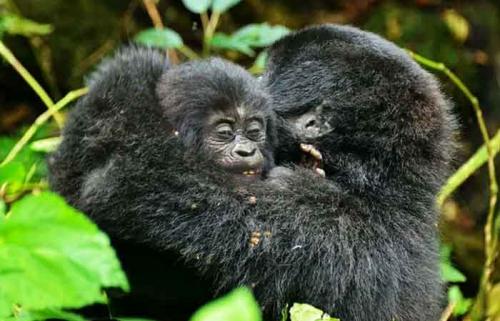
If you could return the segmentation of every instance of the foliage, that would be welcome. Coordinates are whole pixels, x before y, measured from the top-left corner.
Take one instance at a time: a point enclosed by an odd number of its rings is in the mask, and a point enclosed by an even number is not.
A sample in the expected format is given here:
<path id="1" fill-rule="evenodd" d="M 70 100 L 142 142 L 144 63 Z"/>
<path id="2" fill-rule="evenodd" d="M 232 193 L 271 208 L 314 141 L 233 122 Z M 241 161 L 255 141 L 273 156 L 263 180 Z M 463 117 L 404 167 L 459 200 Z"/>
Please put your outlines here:
<path id="1" fill-rule="evenodd" d="M 291 321 L 340 321 L 339 319 L 333 318 L 327 314 L 320 310 L 312 306 L 307 304 L 303 304 L 295 303 L 292 307 L 289 312 Z"/>
<path id="2" fill-rule="evenodd" d="M 81 321 L 83 317 L 66 310 L 97 302 L 107 302 L 102 288 L 117 287 L 127 290 L 128 284 L 106 236 L 80 213 L 66 204 L 58 195 L 47 192 L 45 154 L 54 150 L 61 139 L 53 134 L 63 119 L 57 112 L 84 93 L 86 89 L 76 90 L 55 104 L 31 74 L 7 51 L 3 50 L 2 55 L 23 77 L 38 94 L 48 109 L 34 124 L 22 132 L 22 137 L 0 137 L 0 251 L 0 320 L 30 320 L 58 319 Z M 229 54 L 231 58 L 257 55 L 249 70 L 255 74 L 264 71 L 266 56 L 264 48 L 288 33 L 289 29 L 283 26 L 264 23 L 246 25 L 233 32 L 216 32 L 221 16 L 242 0 L 181 0 L 187 10 L 199 15 L 203 27 L 202 52 L 198 53 L 187 46 L 179 33 L 167 27 L 146 29 L 136 34 L 134 40 L 139 43 L 164 49 L 174 50 L 191 59 L 209 55 L 215 51 Z M 459 69 L 461 76 L 471 72 L 462 62 L 466 59 L 457 48 L 467 40 L 471 33 L 471 25 L 465 16 L 453 9 L 445 9 L 438 18 L 423 10 L 417 13 L 408 6 L 388 2 L 381 5 L 382 9 L 367 19 L 365 26 L 372 30 L 383 30 L 390 39 L 404 46 L 413 47 L 413 39 L 421 39 L 420 52 L 447 62 L 452 67 Z M 449 180 L 441 192 L 439 200 L 440 204 L 484 164 L 488 162 L 488 169 L 494 174 L 493 159 L 500 148 L 500 133 L 490 139 L 482 118 L 479 103 L 457 76 L 444 65 L 410 53 L 419 62 L 448 76 L 466 96 L 475 108 L 485 143 Z M 206 305 L 194 314 L 191 321 L 261 321 L 259 309 L 249 289 L 239 288 L 225 296 Z M 449 284 L 448 301 L 456 317 L 471 311 L 472 299 L 464 297 L 457 283 L 466 282 L 466 276 L 451 263 L 451 247 L 443 245 L 440 266 L 443 279 Z M 53 32 L 54 26 L 22 17 L 16 10 L 3 10 L 2 5 L 4 1 L 0 0 L 0 38 L 10 35 L 30 37 L 43 37 Z M 491 215 L 496 201 L 490 198 L 490 213 L 486 227 L 486 252 L 485 275 L 492 269 L 500 232 L 500 217 Z M 283 320 L 298 321 L 338 320 L 309 305 L 295 303 L 291 309 L 285 309 Z M 490 279 L 483 278 L 476 302 L 483 303 L 482 295 L 489 298 L 488 315 L 500 315 L 500 305 L 495 300 L 500 293 L 500 284 L 492 285 Z M 117 318 L 124 321 L 146 321 L 142 319 Z M 496 196 L 495 184 L 491 184 L 491 196 Z M 428 37 L 425 32 L 430 28 L 436 36 Z M 442 42 L 446 37 L 452 38 L 455 42 Z M 424 20 L 428 28 L 420 28 Z"/>
<path id="3" fill-rule="evenodd" d="M 128 291 L 128 283 L 107 237 L 85 216 L 66 204 L 62 198 L 50 192 L 45 192 L 39 195 L 30 195 L 14 203 L 0 225 L 0 308 L 0 317 L 5 318 L 17 313 L 18 308 L 29 313 L 47 313 L 48 309 L 78 308 L 93 303 L 106 302 L 106 297 L 102 291 L 103 287 L 117 287 Z M 15 177 L 17 169 L 12 167 L 14 174 L 10 175 L 6 169 L 10 167 L 2 167 L 7 177 Z"/>
<path id="4" fill-rule="evenodd" d="M 190 321 L 262 321 L 259 304 L 255 300 L 251 292 L 248 288 L 238 288 L 226 295 L 214 301 L 209 303 L 202 307 L 191 317 Z"/>

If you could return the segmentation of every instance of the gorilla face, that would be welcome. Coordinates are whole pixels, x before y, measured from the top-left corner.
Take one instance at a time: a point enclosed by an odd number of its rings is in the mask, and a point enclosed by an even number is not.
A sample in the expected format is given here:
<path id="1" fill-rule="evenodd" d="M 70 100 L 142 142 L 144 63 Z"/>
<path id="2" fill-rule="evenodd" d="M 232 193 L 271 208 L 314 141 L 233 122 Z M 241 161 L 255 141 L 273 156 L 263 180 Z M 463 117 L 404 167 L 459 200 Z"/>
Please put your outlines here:
<path id="1" fill-rule="evenodd" d="M 255 78 L 239 66 L 220 59 L 210 59 L 203 61 L 190 62 L 174 67 L 163 75 L 157 87 L 157 92 L 165 117 L 171 124 L 186 147 L 189 156 L 193 158 L 207 160 L 220 167 L 238 180 L 248 181 L 262 177 L 273 164 L 273 146 L 275 146 L 274 117 L 267 92 L 263 89 Z"/>
<path id="2" fill-rule="evenodd" d="M 316 141 L 317 139 L 326 135 L 332 131 L 332 126 L 330 123 L 332 117 L 330 113 L 332 108 L 325 102 L 311 106 L 298 115 L 290 115 L 283 117 L 289 125 L 291 130 L 300 142 L 312 143 Z"/>
<path id="3" fill-rule="evenodd" d="M 237 175 L 242 175 L 247 178 L 254 178 L 259 176 L 262 172 L 265 162 L 263 151 L 266 141 L 266 119 L 264 114 L 258 111 L 253 112 L 244 107 L 236 108 L 236 113 L 215 112 L 208 120 L 206 126 L 203 145 L 206 152 L 212 155 L 216 163 L 228 171 Z"/>

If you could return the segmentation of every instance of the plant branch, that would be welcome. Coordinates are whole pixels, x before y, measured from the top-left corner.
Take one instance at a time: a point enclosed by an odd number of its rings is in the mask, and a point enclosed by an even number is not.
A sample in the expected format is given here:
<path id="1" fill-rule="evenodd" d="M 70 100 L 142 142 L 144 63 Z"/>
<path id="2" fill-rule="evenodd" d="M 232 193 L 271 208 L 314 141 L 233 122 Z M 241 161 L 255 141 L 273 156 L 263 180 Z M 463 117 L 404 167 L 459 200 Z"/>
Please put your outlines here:
<path id="1" fill-rule="evenodd" d="M 55 105 L 53 101 L 47 93 L 38 82 L 30 73 L 19 61 L 4 43 L 0 39 L 0 54 L 18 73 L 30 86 L 36 93 L 42 101 L 46 106 L 48 110 L 52 110 L 55 112 L 51 113 L 54 118 L 60 128 L 61 128 L 63 123 L 63 119 L 61 115 L 55 111 Z"/>
<path id="2" fill-rule="evenodd" d="M 486 223 L 484 227 L 485 249 L 485 254 L 486 260 L 483 269 L 478 296 L 474 307 L 472 316 L 474 320 L 482 319 L 487 312 L 488 308 L 488 295 L 491 291 L 492 287 L 492 276 L 494 269 L 498 243 L 494 225 L 495 221 L 495 209 L 497 201 L 498 186 L 496 178 L 494 160 L 494 153 L 490 138 L 477 97 L 475 97 L 464 83 L 449 69 L 442 63 L 436 62 L 408 50 L 409 55 L 419 63 L 430 68 L 443 72 L 462 92 L 470 102 L 475 112 L 479 128 L 484 141 L 488 157 L 487 161 L 489 178 L 489 205 Z"/>
<path id="3" fill-rule="evenodd" d="M 144 7 L 145 7 L 148 14 L 152 22 L 155 29 L 160 30 L 165 28 L 165 25 L 164 25 L 160 14 L 156 5 L 157 1 L 158 0 L 143 0 Z M 179 61 L 177 54 L 174 49 L 167 49 L 167 54 L 169 58 L 172 63 L 177 64 Z"/>
<path id="4" fill-rule="evenodd" d="M 0 163 L 0 167 L 5 165 L 13 160 L 18 154 L 22 149 L 30 140 L 39 128 L 45 123 L 57 112 L 63 108 L 68 104 L 74 100 L 84 95 L 88 92 L 88 88 L 83 88 L 69 92 L 65 97 L 64 97 L 55 104 L 53 108 L 46 111 L 40 115 L 38 117 L 32 125 L 28 129 L 21 138 L 10 151 L 4 160 Z"/>
<path id="5" fill-rule="evenodd" d="M 442 188 L 438 196 L 437 203 L 440 208 L 443 205 L 445 200 L 475 172 L 482 166 L 487 162 L 488 156 L 485 145 L 483 144 L 464 164 L 459 167 L 452 176 L 448 178 L 446 182 Z M 500 150 L 500 131 L 499 129 L 493 137 L 490 142 L 493 150 L 494 158 Z"/>
<path id="6" fill-rule="evenodd" d="M 206 27 L 204 31 L 204 37 L 203 56 L 207 56 L 210 50 L 210 42 L 214 34 L 218 24 L 220 17 L 221 13 L 217 11 L 213 11 L 211 15 Z"/>

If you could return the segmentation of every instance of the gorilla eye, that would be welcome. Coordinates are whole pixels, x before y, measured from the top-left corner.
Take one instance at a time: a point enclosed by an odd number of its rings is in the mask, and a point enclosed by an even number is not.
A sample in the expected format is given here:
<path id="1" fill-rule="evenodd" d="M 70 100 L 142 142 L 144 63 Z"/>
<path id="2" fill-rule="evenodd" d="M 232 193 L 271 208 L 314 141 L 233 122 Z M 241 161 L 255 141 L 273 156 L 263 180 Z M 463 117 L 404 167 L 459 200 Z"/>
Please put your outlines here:
<path id="1" fill-rule="evenodd" d="M 233 130 L 230 124 L 226 123 L 221 123 L 223 124 L 219 124 L 216 128 L 216 133 L 219 138 L 224 139 L 231 139 L 233 136 Z"/>
<path id="2" fill-rule="evenodd" d="M 246 133 L 250 139 L 259 139 L 263 129 L 263 127 L 261 123 L 257 121 L 252 121 L 247 127 Z"/>

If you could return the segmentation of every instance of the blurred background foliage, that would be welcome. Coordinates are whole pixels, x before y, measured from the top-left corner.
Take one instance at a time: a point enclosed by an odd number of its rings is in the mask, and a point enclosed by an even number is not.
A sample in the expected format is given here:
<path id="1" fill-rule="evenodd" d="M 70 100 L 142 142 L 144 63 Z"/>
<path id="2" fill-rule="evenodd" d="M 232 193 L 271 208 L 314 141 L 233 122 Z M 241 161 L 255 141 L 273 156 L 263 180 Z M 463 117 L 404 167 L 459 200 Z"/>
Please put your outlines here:
<path id="1" fill-rule="evenodd" d="M 220 17 L 219 23 L 211 44 L 215 52 L 248 67 L 255 72 L 260 71 L 260 49 L 286 32 L 286 28 L 293 30 L 309 25 L 328 22 L 354 25 L 381 35 L 398 44 L 433 60 L 442 62 L 460 77 L 478 98 L 491 136 L 498 131 L 500 119 L 500 0 L 459 1 L 449 0 L 412 0 L 402 1 L 380 0 L 308 0 L 245 0 Z M 67 91 L 84 86 L 85 78 L 101 59 L 112 53 L 115 49 L 133 39 L 151 41 L 151 35 L 145 34 L 152 26 L 151 18 L 141 0 L 0 0 L 0 38 L 57 102 Z M 440 228 L 443 240 L 448 246 L 443 248 L 443 267 L 447 281 L 461 285 L 449 291 L 450 300 L 457 299 L 464 311 L 469 305 L 464 297 L 473 297 L 476 293 L 484 261 L 483 232 L 488 206 L 488 175 L 484 165 L 444 203 Z M 4 159 L 19 137 L 46 108 L 34 92 L 8 63 L 0 61 L 0 160 Z M 156 4 L 162 23 L 179 34 L 182 40 L 173 47 L 186 56 L 204 52 L 202 20 L 199 15 L 188 10 L 181 1 L 163 0 Z M 437 74 L 442 80 L 444 90 L 456 103 L 455 110 L 460 120 L 460 151 L 457 157 L 457 167 L 469 158 L 483 143 L 470 102 L 444 75 Z M 46 171 L 43 143 L 28 149 L 23 149 L 16 159 L 32 164 L 20 174 L 43 184 Z M 269 38 L 242 47 L 237 38 L 246 36 L 250 30 L 241 28 L 256 23 L 267 23 L 254 28 L 264 28 Z M 48 122 L 37 131 L 33 140 L 55 136 L 59 130 L 56 122 Z M 498 259 L 494 278 L 497 283 L 500 279 Z"/>

